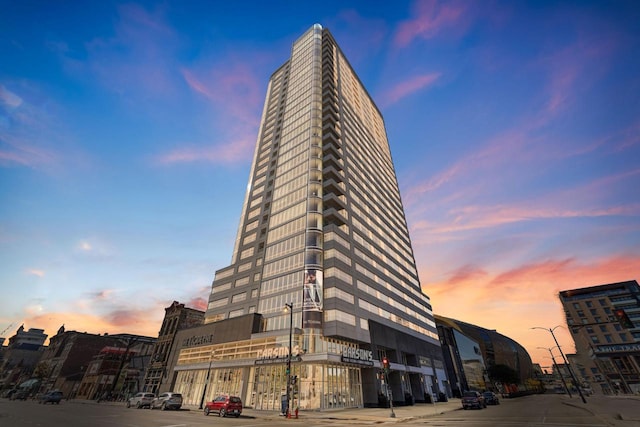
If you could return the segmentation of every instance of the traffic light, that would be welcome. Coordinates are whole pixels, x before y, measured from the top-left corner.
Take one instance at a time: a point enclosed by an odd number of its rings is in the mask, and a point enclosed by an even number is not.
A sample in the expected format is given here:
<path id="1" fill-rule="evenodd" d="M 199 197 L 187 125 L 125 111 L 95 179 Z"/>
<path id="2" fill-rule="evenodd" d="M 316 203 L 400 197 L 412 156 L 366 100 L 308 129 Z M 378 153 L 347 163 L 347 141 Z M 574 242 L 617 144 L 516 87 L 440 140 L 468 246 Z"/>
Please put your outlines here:
<path id="1" fill-rule="evenodd" d="M 624 309 L 616 309 L 615 311 L 614 309 L 614 314 L 621 326 L 627 329 L 631 329 L 635 326 L 626 313 Z"/>
<path id="2" fill-rule="evenodd" d="M 384 372 L 388 374 L 390 366 L 388 358 L 386 356 L 382 358 L 382 363 Z"/>

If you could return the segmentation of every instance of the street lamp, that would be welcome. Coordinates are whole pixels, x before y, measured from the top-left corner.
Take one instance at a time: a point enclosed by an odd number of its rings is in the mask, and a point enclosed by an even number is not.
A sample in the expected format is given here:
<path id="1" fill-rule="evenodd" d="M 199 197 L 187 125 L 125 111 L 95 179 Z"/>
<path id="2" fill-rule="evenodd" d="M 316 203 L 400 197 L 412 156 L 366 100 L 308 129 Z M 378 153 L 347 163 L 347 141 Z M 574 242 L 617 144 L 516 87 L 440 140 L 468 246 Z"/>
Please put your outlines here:
<path id="1" fill-rule="evenodd" d="M 292 341 L 293 319 L 293 302 L 289 303 L 285 303 L 285 312 L 288 311 L 290 315 L 289 336 L 289 344 L 287 361 L 286 372 L 287 379 L 286 390 L 286 412 L 285 414 L 288 418 L 290 415 L 290 394 L 291 372 Z"/>
<path id="2" fill-rule="evenodd" d="M 199 409 L 202 410 L 203 408 L 206 392 L 210 376 L 211 366 L 212 368 L 212 362 L 214 358 L 214 351 L 212 350 L 210 354 L 210 359 L 208 367 L 208 369 L 202 394 L 199 406 Z"/>
<path id="3" fill-rule="evenodd" d="M 552 352 L 552 349 L 557 347 L 545 348 L 547 347 L 536 347 L 539 349 L 545 349 L 549 351 L 551 358 L 553 362 L 554 369 L 557 371 L 566 390 L 570 398 L 572 397 L 570 390 L 566 383 L 561 371 L 557 365 L 555 358 Z"/>
<path id="4" fill-rule="evenodd" d="M 535 327 L 530 328 L 533 329 L 541 329 L 546 330 L 550 332 L 563 359 L 563 361 L 566 365 L 570 375 L 571 375 L 572 379 L 578 390 L 578 392 L 582 400 L 585 405 L 587 403 L 585 398 L 582 392 L 580 383 L 578 383 L 577 379 L 571 367 L 560 346 L 553 331 L 562 325 L 558 325 L 553 328 Z"/>

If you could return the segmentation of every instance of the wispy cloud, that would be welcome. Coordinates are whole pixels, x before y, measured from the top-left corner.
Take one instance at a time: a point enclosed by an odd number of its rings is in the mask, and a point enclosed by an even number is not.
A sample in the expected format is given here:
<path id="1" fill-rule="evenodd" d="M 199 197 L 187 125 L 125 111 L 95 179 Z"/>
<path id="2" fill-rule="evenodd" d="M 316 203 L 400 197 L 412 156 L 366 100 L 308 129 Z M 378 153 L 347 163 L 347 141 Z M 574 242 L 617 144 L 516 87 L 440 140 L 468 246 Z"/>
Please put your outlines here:
<path id="1" fill-rule="evenodd" d="M 23 100 L 16 94 L 7 89 L 4 85 L 0 84 L 0 100 L 5 106 L 13 108 L 20 106 L 22 104 Z"/>
<path id="2" fill-rule="evenodd" d="M 41 278 L 45 276 L 45 271 L 44 271 L 40 269 L 30 269 L 25 272 L 29 275 L 36 276 Z"/>
<path id="3" fill-rule="evenodd" d="M 409 79 L 398 84 L 391 88 L 381 95 L 380 100 L 380 104 L 384 106 L 389 106 L 412 94 L 423 90 L 428 87 L 432 86 L 440 77 L 441 73 L 431 73 L 414 76 Z"/>
<path id="4" fill-rule="evenodd" d="M 218 107 L 224 107 L 224 111 L 232 118 L 246 124 L 255 125 L 258 119 L 255 109 L 260 105 L 262 92 L 261 87 L 256 77 L 246 63 L 235 63 L 230 66 L 217 66 L 196 72 L 192 70 L 181 69 L 182 76 L 191 89 L 204 96 Z"/>
<path id="5" fill-rule="evenodd" d="M 467 3 L 451 1 L 425 0 L 419 0 L 414 3 L 413 12 L 413 16 L 409 19 L 400 23 L 394 37 L 394 42 L 397 47 L 404 47 L 411 43 L 416 39 L 429 39 L 434 37 L 444 31 L 450 29 L 463 26 L 462 19 L 467 9 L 466 8 Z"/>
<path id="6" fill-rule="evenodd" d="M 248 139 L 212 146 L 199 147 L 193 146 L 184 146 L 164 154 L 158 155 L 155 159 L 157 163 L 167 165 L 172 164 L 202 162 L 225 165 L 233 164 L 247 160 L 255 141 Z"/>
<path id="7" fill-rule="evenodd" d="M 250 160 L 259 121 L 261 97 L 262 93 L 257 78 L 245 63 L 233 63 L 222 65 L 201 67 L 197 70 L 182 69 L 181 73 L 189 88 L 209 102 L 214 113 L 214 120 L 220 130 L 217 135 L 216 140 L 203 145 L 181 143 L 181 147 L 155 157 L 156 163 L 163 165 L 182 163 L 203 162 L 226 165 Z"/>

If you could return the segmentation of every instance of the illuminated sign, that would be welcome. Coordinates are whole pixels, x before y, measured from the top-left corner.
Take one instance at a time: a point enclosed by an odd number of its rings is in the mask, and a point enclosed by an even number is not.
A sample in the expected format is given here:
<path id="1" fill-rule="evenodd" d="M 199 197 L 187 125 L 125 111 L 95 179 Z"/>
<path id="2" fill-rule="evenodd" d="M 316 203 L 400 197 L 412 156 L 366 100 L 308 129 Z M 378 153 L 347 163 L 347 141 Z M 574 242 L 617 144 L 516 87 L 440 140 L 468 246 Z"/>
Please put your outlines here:
<path id="1" fill-rule="evenodd" d="M 360 349 L 351 347 L 344 347 L 341 357 L 341 362 L 363 365 L 369 366 L 373 366 L 373 354 L 371 350 Z"/>
<path id="2" fill-rule="evenodd" d="M 255 364 L 258 365 L 282 363 L 288 361 L 288 356 L 289 354 L 288 347 L 274 347 L 258 350 L 256 359 Z M 302 352 L 299 345 L 294 345 L 292 349 L 291 361 L 296 362 L 301 361 L 300 355 Z"/>

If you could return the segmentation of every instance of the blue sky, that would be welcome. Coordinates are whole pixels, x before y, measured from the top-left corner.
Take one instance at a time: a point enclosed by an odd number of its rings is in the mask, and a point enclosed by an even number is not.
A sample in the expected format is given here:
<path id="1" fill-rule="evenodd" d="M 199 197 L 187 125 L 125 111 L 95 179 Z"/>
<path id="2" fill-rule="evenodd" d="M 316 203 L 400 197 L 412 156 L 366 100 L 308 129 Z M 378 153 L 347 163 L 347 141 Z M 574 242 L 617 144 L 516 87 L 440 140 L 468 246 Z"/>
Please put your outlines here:
<path id="1" fill-rule="evenodd" d="M 58 327 L 95 333 L 125 332 L 156 336 L 166 307 L 175 299 L 193 307 L 204 308 L 215 270 L 229 265 L 269 75 L 288 58 L 292 42 L 316 22 L 330 29 L 384 116 L 423 288 L 431 298 L 435 313 L 494 329 L 524 344 L 536 362 L 549 365 L 548 352 L 535 347 L 552 347 L 551 336 L 530 326 L 552 327 L 565 323 L 557 291 L 639 278 L 640 262 L 640 6 L 635 2 L 410 1 L 242 2 L 202 1 L 127 2 L 3 1 L 0 19 L 0 249 L 0 329 L 9 337 L 21 323 L 54 334 Z M 573 348 L 563 327 L 556 330 L 566 351 Z"/>

